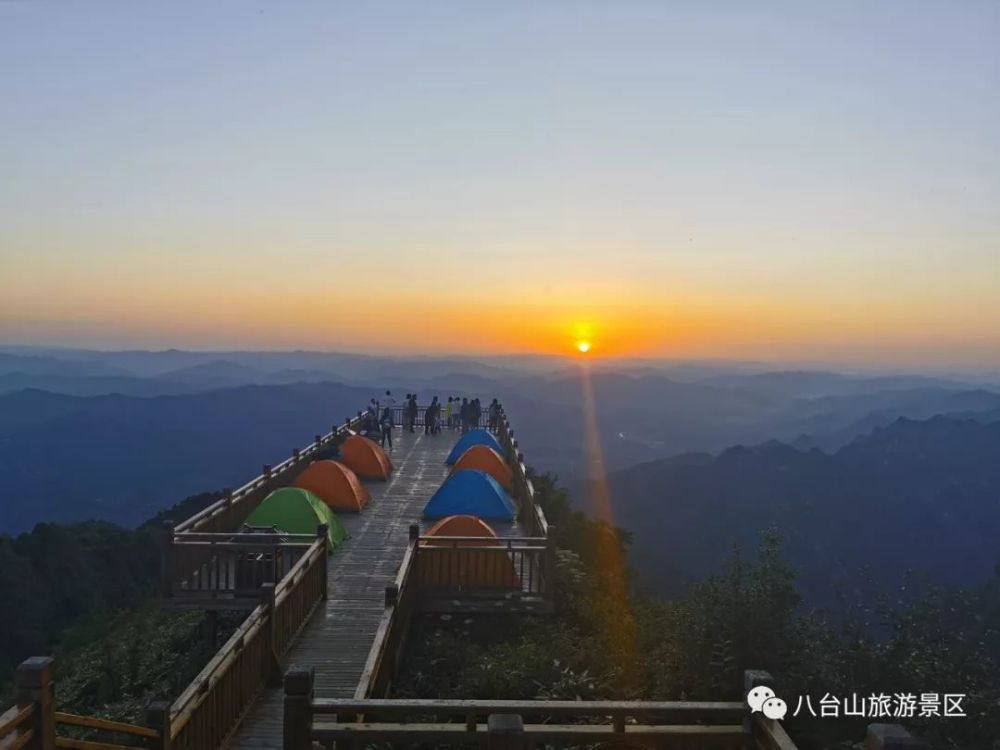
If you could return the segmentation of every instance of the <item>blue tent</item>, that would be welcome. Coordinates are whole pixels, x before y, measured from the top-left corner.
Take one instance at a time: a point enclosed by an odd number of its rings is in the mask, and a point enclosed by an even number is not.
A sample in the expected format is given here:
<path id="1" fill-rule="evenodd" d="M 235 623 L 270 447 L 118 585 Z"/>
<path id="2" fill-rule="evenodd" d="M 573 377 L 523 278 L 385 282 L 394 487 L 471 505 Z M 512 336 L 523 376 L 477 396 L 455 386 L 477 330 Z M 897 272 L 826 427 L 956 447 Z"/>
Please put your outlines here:
<path id="1" fill-rule="evenodd" d="M 485 445 L 493 449 L 502 457 L 506 455 L 506 451 L 502 447 L 494 435 L 487 430 L 481 428 L 477 428 L 470 431 L 461 437 L 450 452 L 446 461 L 446 465 L 452 465 L 471 447 L 475 445 Z"/>
<path id="2" fill-rule="evenodd" d="M 428 518 L 441 518 L 453 515 L 472 515 L 483 519 L 513 521 L 516 508 L 511 498 L 494 478 L 483 471 L 471 469 L 464 469 L 453 474 L 435 493 L 423 510 L 423 517 Z"/>

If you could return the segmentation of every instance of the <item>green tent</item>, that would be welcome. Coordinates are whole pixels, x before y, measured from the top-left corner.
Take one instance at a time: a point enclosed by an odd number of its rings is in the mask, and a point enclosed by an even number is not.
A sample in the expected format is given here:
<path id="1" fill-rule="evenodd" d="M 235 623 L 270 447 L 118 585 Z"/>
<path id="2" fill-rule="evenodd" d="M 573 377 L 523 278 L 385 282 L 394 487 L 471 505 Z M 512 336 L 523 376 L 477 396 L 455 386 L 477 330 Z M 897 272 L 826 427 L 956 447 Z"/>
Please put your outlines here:
<path id="1" fill-rule="evenodd" d="M 276 526 L 281 530 L 290 534 L 315 534 L 318 526 L 323 523 L 329 524 L 328 549 L 331 552 L 339 546 L 346 537 L 346 532 L 342 524 L 333 512 L 319 497 L 308 491 L 299 488 L 285 487 L 271 492 L 246 519 L 245 524 L 252 526 Z"/>

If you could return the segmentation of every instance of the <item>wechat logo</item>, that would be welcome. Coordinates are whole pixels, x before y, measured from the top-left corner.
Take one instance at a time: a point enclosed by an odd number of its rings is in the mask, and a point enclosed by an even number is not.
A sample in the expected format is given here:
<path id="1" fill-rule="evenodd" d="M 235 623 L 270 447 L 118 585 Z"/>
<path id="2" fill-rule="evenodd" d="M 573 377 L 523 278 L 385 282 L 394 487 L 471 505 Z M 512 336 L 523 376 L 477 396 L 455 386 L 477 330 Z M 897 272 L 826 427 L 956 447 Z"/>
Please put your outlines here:
<path id="1" fill-rule="evenodd" d="M 784 718 L 787 712 L 787 706 L 785 702 L 776 696 L 773 690 L 766 686 L 760 685 L 749 691 L 746 698 L 747 703 L 753 713 L 761 713 L 769 719 L 780 720 Z"/>

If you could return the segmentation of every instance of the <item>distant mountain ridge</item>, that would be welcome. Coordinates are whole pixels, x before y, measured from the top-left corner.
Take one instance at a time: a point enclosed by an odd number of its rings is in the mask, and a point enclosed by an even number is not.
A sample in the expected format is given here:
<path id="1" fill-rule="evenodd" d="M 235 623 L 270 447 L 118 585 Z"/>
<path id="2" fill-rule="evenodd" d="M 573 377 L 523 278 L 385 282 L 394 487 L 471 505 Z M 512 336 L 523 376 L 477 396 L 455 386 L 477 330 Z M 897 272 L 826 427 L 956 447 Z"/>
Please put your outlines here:
<path id="1" fill-rule="evenodd" d="M 275 463 L 352 414 L 372 396 L 371 390 L 333 384 L 303 384 L 288 386 L 249 386 L 192 394 L 138 398 L 114 395 L 82 399 L 32 390 L 0 396 L 0 503 L 5 511 L 0 519 L 0 533 L 22 531 L 39 521 L 63 522 L 99 518 L 126 525 L 137 524 L 180 498 L 208 487 L 236 486 L 258 473 L 263 463 Z"/>
<path id="2" fill-rule="evenodd" d="M 593 417 L 607 470 L 613 471 L 682 454 L 714 454 L 736 444 L 753 445 L 775 438 L 798 447 L 835 451 L 858 436 L 902 416 L 921 419 L 940 414 L 986 415 L 1000 413 L 1000 393 L 951 380 L 909 376 L 861 377 L 824 372 L 764 371 L 758 366 L 672 365 L 641 360 L 622 371 L 599 359 L 586 369 L 564 358 L 524 357 L 463 358 L 453 357 L 390 357 L 334 352 L 98 352 L 0 347 L 0 498 L 11 508 L 0 529 L 21 528 L 35 521 L 94 516 L 130 524 L 180 495 L 236 481 L 265 461 L 270 462 L 326 425 L 328 413 L 338 422 L 388 387 L 398 395 L 416 391 L 423 404 L 433 395 L 499 397 L 514 422 L 521 447 L 535 469 L 554 472 L 570 483 L 587 476 L 587 445 Z M 98 445 L 109 455 L 130 458 L 120 480 L 113 487 L 100 480 Z M 54 462 L 75 467 L 74 483 L 59 482 Z M 168 482 L 154 482 L 169 462 L 177 463 Z M 219 446 L 218 441 L 238 432 L 241 446 Z M 198 482 L 184 479 L 189 466 Z"/>
<path id="3" fill-rule="evenodd" d="M 802 451 L 778 442 L 728 449 L 710 461 L 657 461 L 612 473 L 608 478 L 612 502 L 612 521 L 634 534 L 632 556 L 644 585 L 662 592 L 673 592 L 717 567 L 734 543 L 752 550 L 760 530 L 773 527 L 783 532 L 790 560 L 801 569 L 802 587 L 818 601 L 829 601 L 838 587 L 857 586 L 857 569 L 867 565 L 874 580 L 890 585 L 898 584 L 907 570 L 919 571 L 943 582 L 969 584 L 985 578 L 1000 561 L 1000 423 L 938 416 L 924 421 L 901 419 L 856 439 L 831 455 L 817 450 Z M 577 502 L 587 509 L 591 486 L 581 485 L 573 493 Z"/>

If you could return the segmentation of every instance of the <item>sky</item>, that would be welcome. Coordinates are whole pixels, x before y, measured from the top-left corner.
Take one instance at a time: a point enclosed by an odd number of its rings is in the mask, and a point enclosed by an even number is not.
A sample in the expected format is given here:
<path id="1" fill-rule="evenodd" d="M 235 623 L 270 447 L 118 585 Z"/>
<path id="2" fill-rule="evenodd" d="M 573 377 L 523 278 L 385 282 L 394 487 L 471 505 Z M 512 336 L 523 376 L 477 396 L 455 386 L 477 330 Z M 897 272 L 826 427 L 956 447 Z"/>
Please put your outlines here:
<path id="1" fill-rule="evenodd" d="M 777 2 L 467 3 L 56 2 L 9 0 L 0 7 L 0 343 L 122 348 L 294 348 L 443 353 L 567 352 L 586 338 L 593 356 L 736 358 L 963 367 L 1000 367 L 1000 2 Z"/>

